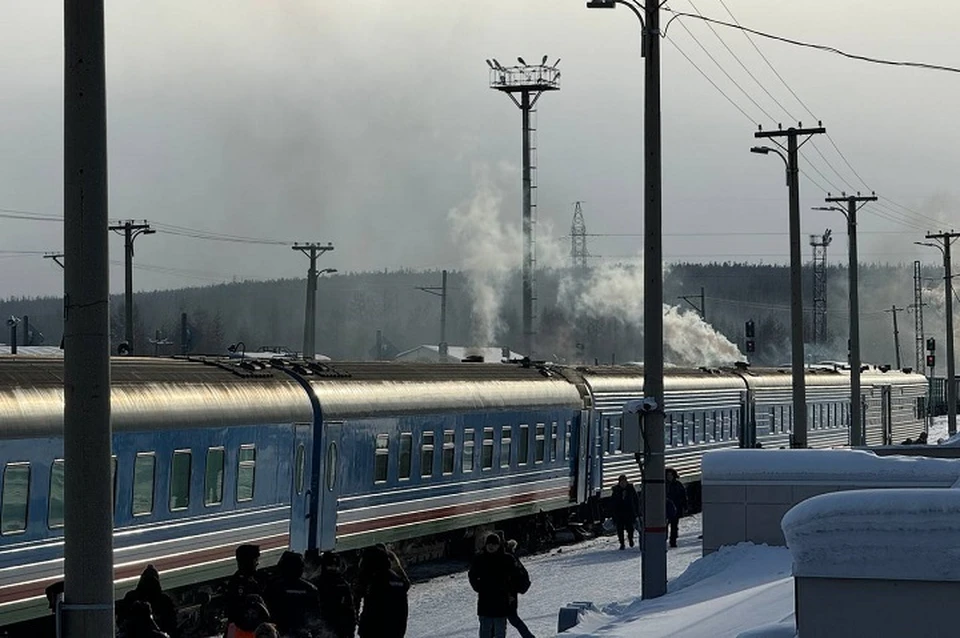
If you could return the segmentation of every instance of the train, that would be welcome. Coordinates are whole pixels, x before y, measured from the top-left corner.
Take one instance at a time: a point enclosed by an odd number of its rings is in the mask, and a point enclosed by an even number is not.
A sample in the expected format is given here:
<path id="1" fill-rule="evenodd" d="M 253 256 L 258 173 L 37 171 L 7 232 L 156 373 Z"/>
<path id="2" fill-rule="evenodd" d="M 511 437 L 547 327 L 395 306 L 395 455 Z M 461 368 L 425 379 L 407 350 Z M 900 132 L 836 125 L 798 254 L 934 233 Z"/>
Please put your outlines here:
<path id="1" fill-rule="evenodd" d="M 378 543 L 426 547 L 499 526 L 549 516 L 561 521 L 583 503 L 606 493 L 621 473 L 638 482 L 641 474 L 633 454 L 622 451 L 623 404 L 643 396 L 643 369 L 638 366 L 565 366 L 525 362 L 443 364 L 206 357 L 145 358 L 123 357 L 112 361 L 112 458 L 115 584 L 118 597 L 131 588 L 148 562 L 162 573 L 166 589 L 195 588 L 231 574 L 235 547 L 245 542 L 260 545 L 265 565 L 285 550 L 356 550 Z M 44 588 L 63 578 L 63 359 L 0 355 L 0 627 L 47 614 Z M 696 494 L 704 452 L 729 447 L 780 447 L 789 445 L 792 429 L 790 371 L 741 367 L 667 370 L 665 377 L 665 432 L 668 462 Z M 928 379 L 911 371 L 869 367 L 861 374 L 866 440 L 871 445 L 895 442 L 923 431 Z M 811 448 L 849 445 L 849 375 L 842 368 L 807 370 L 808 440 Z"/>

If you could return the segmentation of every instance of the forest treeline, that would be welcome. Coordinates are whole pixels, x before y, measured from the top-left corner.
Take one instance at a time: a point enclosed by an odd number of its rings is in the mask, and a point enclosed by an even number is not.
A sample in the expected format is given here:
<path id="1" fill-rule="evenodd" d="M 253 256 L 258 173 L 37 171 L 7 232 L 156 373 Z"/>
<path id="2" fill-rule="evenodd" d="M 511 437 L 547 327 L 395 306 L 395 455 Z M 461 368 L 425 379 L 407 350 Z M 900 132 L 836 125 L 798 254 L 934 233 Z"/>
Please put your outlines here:
<path id="1" fill-rule="evenodd" d="M 231 344 L 243 342 L 247 351 L 284 346 L 297 351 L 302 346 L 305 293 L 304 279 L 264 280 L 135 293 L 134 324 L 138 354 L 172 354 L 179 351 L 181 313 L 187 313 L 191 336 L 190 351 L 198 353 L 222 353 Z M 436 344 L 439 339 L 440 299 L 417 288 L 440 285 L 440 271 L 401 271 L 340 274 L 319 279 L 317 295 L 317 351 L 337 359 L 375 359 L 378 330 L 383 334 L 384 356 L 423 344 Z M 745 320 L 756 324 L 756 351 L 750 358 L 756 364 L 779 364 L 789 360 L 789 270 L 785 266 L 729 263 L 691 264 L 672 265 L 665 272 L 665 302 L 694 311 L 680 296 L 685 294 L 698 306 L 701 286 L 705 292 L 706 320 L 743 351 Z M 546 271 L 538 274 L 538 357 L 560 361 L 577 362 L 642 360 L 642 330 L 618 307 L 639 304 L 637 299 L 604 299 L 596 311 L 597 296 L 585 295 L 574 301 L 569 290 L 595 284 L 599 272 Z M 891 306 L 906 307 L 913 303 L 913 278 L 910 266 L 864 265 L 860 269 L 863 360 L 879 363 L 894 361 Z M 498 284 L 500 326 L 493 343 L 478 343 L 471 273 L 449 272 L 447 341 L 452 345 L 509 346 L 522 353 L 519 276 L 513 276 Z M 827 271 L 828 341 L 807 347 L 812 360 L 845 359 L 847 344 L 847 272 L 834 266 Z M 52 297 L 10 298 L 0 301 L 2 315 L 29 315 L 35 343 L 58 345 L 61 337 L 62 299 Z M 942 274 L 930 268 L 925 310 L 926 335 L 939 337 L 943 335 L 942 299 L 937 298 L 936 278 Z M 904 365 L 912 365 L 914 350 L 913 314 L 899 314 L 901 349 Z M 111 298 L 111 334 L 115 347 L 123 340 L 123 295 Z M 812 271 L 805 272 L 804 309 L 809 328 L 812 303 Z"/>

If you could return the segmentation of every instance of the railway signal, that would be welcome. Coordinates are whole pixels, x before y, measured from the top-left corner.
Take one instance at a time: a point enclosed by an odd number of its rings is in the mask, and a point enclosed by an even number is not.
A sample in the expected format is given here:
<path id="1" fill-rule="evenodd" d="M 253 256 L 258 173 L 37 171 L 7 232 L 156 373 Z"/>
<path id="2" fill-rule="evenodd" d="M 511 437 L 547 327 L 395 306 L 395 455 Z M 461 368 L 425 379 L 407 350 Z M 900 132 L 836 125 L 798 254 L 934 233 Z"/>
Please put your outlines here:
<path id="1" fill-rule="evenodd" d="M 755 353 L 755 343 L 754 339 L 755 335 L 755 325 L 753 320 L 750 320 L 745 323 L 745 333 L 746 337 L 745 348 L 747 353 Z"/>

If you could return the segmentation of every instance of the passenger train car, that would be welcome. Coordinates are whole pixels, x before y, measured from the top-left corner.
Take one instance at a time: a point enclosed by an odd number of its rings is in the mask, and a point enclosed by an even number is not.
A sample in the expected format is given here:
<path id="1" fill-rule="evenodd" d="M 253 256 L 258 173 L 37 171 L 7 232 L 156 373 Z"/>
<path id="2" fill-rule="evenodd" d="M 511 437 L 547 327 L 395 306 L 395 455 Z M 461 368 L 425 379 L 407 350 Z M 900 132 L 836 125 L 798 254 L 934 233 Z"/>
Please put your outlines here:
<path id="1" fill-rule="evenodd" d="M 161 570 L 165 587 L 175 589 L 221 578 L 232 572 L 234 547 L 242 543 L 260 544 L 265 564 L 285 549 L 357 549 L 379 542 L 414 544 L 466 536 L 469 532 L 543 513 L 564 517 L 572 507 L 607 489 L 621 472 L 639 478 L 633 456 L 620 450 L 623 403 L 642 395 L 642 369 L 635 367 L 570 367 L 512 364 L 327 363 L 279 360 L 121 358 L 113 361 L 113 415 L 114 559 L 118 595 L 132 586 L 147 562 Z M 63 522 L 62 359 L 0 356 L 0 627 L 46 613 L 44 587 L 62 578 Z M 667 370 L 665 412 L 668 462 L 695 488 L 703 452 L 724 447 L 788 445 L 792 425 L 789 371 L 740 369 Z M 926 378 L 907 372 L 867 370 L 862 377 L 868 443 L 897 441 L 922 431 Z M 842 446 L 849 442 L 847 376 L 842 370 L 808 372 L 809 442 L 814 447 Z"/>

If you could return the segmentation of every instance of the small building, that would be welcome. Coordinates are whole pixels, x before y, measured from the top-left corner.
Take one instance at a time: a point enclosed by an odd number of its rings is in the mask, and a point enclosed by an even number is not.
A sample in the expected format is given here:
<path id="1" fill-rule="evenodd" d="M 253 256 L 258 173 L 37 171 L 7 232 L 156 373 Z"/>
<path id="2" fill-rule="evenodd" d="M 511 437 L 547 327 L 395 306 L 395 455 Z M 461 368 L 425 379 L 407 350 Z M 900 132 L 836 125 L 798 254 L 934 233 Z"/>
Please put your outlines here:
<path id="1" fill-rule="evenodd" d="M 422 345 L 400 353 L 394 358 L 398 361 L 435 363 L 439 362 L 456 363 L 461 362 L 470 357 L 482 357 L 484 363 L 499 363 L 505 360 L 518 360 L 523 358 L 524 356 L 506 347 L 483 347 L 447 346 L 445 355 L 441 358 L 439 345 Z"/>

